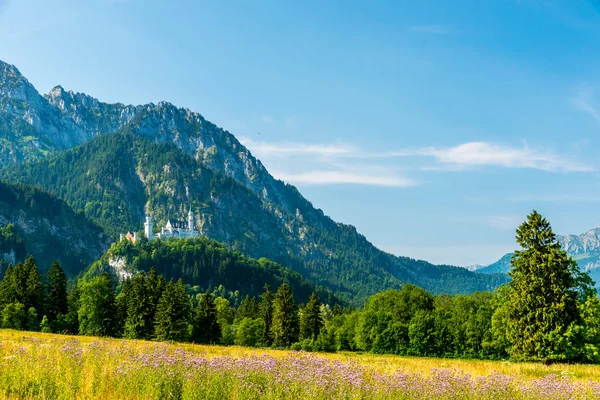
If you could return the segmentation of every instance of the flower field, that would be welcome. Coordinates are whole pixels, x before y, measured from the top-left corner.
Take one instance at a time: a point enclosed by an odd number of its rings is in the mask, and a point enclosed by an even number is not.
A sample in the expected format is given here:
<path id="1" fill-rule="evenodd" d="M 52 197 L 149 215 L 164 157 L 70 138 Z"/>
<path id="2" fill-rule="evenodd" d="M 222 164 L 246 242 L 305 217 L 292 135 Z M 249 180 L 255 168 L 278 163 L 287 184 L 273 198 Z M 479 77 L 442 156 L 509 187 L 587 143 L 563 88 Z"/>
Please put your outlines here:
<path id="1" fill-rule="evenodd" d="M 258 399 L 498 399 L 600 399 L 600 366 L 566 365 L 515 364 L 504 362 L 428 359 L 352 354 L 321 354 L 227 347 L 171 344 L 137 341 L 65 336 L 6 330 L 0 330 L 0 399 Z"/>

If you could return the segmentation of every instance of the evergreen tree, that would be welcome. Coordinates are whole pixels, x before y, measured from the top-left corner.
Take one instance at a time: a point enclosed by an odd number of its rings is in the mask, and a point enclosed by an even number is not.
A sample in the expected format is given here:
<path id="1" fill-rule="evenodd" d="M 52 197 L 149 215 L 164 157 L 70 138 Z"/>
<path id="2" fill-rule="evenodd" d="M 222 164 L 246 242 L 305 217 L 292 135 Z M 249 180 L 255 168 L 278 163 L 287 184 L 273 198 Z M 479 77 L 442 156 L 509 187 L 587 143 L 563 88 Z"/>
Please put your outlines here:
<path id="1" fill-rule="evenodd" d="M 245 296 L 236 312 L 236 320 L 240 320 L 246 318 L 254 319 L 258 316 L 259 312 L 259 304 L 256 297 Z"/>
<path id="2" fill-rule="evenodd" d="M 279 288 L 273 302 L 273 319 L 271 329 L 274 345 L 280 347 L 288 347 L 292 344 L 298 341 L 299 329 L 299 324 L 298 309 L 294 299 L 293 294 L 289 286 L 284 283 Z"/>
<path id="3" fill-rule="evenodd" d="M 574 260 L 562 249 L 555 236 L 548 221 L 534 210 L 518 229 L 516 239 L 522 250 L 516 251 L 511 261 L 512 268 L 509 274 L 512 279 L 506 305 L 508 310 L 507 321 L 507 337 L 511 344 L 509 354 L 516 359 L 551 360 L 576 358 L 579 345 L 575 327 L 582 322 L 578 304 L 578 297 L 589 292 L 589 276 L 582 274 Z"/>
<path id="4" fill-rule="evenodd" d="M 10 264 L 6 271 L 3 279 L 0 283 L 0 310 L 4 310 L 4 307 L 9 304 L 13 303 L 17 301 L 16 284 L 16 274 L 15 267 Z"/>
<path id="5" fill-rule="evenodd" d="M 300 340 L 309 339 L 316 340 L 323 325 L 323 321 L 321 317 L 321 303 L 317 295 L 313 292 L 303 310 L 300 327 Z"/>
<path id="6" fill-rule="evenodd" d="M 42 277 L 38 270 L 37 266 L 33 257 L 31 255 L 24 264 L 25 290 L 25 296 L 23 304 L 27 310 L 32 307 L 39 311 L 43 311 L 44 299 L 44 286 L 42 282 Z"/>
<path id="7" fill-rule="evenodd" d="M 116 312 L 115 294 L 113 290 L 113 284 L 109 275 L 105 272 L 100 276 L 95 277 L 88 282 L 82 284 L 81 292 L 79 301 L 80 305 L 78 312 L 79 322 L 79 333 L 83 335 L 102 336 L 115 336 Z"/>
<path id="8" fill-rule="evenodd" d="M 67 280 L 64 272 L 58 261 L 54 261 L 47 274 L 48 288 L 46 307 L 46 315 L 50 321 L 54 322 L 59 314 L 65 315 L 68 311 L 67 288 Z"/>
<path id="9" fill-rule="evenodd" d="M 124 331 L 125 337 L 133 339 L 148 339 L 152 337 L 154 332 L 154 322 L 152 318 L 155 313 L 150 300 L 150 295 L 146 282 L 147 278 L 145 273 L 138 273 L 132 278 L 126 294 L 126 301 L 127 312 Z"/>
<path id="10" fill-rule="evenodd" d="M 156 269 L 152 266 L 149 271 L 145 282 L 146 286 L 147 298 L 148 299 L 150 312 L 147 316 L 148 320 L 153 324 L 155 316 L 159 301 L 163 293 L 166 283 L 165 279 L 163 275 L 158 275 Z M 154 337 L 153 332 L 151 337 Z"/>
<path id="11" fill-rule="evenodd" d="M 120 336 L 127 337 L 125 334 L 125 328 L 127 321 L 128 308 L 128 304 L 132 281 L 131 283 L 131 278 L 126 278 L 121 287 L 121 289 L 115 300 L 116 308 L 116 318 L 117 322 L 116 327 L 117 335 Z"/>
<path id="12" fill-rule="evenodd" d="M 195 343 L 212 344 L 219 343 L 221 335 L 221 329 L 218 323 L 217 316 L 217 310 L 212 293 L 206 293 L 202 295 L 198 306 L 195 312 L 193 323 L 192 339 Z"/>
<path id="13" fill-rule="evenodd" d="M 163 294 L 159 301 L 155 319 L 155 331 L 157 339 L 163 341 L 186 341 L 188 338 L 188 331 L 191 308 L 189 299 L 181 279 L 175 285 L 171 281 L 166 284 Z"/>
<path id="14" fill-rule="evenodd" d="M 262 343 L 267 346 L 270 346 L 273 342 L 273 337 L 271 332 L 271 328 L 273 319 L 273 306 L 274 294 L 270 289 L 269 285 L 264 285 L 265 292 L 261 296 L 261 301 L 259 310 L 260 316 L 265 324 L 263 324 L 264 328 L 262 338 Z"/>

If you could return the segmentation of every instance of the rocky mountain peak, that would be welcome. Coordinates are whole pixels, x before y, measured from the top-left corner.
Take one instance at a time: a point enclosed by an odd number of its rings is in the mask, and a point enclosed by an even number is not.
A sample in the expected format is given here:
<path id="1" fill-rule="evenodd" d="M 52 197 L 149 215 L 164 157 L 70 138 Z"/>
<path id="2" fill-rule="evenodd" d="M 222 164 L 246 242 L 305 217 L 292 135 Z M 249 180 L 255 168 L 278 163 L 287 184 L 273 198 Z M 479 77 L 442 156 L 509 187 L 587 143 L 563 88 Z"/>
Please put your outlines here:
<path id="1" fill-rule="evenodd" d="M 582 234 L 578 235 L 559 236 L 558 239 L 565 250 L 570 254 L 574 256 L 596 250 L 600 248 L 600 228 L 594 228 Z"/>

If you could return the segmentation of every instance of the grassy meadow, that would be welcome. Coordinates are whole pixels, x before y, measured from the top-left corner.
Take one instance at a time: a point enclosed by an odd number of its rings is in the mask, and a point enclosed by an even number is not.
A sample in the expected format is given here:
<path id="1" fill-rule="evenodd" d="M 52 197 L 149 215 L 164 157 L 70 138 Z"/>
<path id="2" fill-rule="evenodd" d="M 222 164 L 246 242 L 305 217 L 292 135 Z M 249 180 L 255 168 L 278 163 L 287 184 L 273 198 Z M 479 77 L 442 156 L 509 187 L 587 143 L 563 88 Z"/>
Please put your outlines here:
<path id="1" fill-rule="evenodd" d="M 322 354 L 233 347 L 208 346 L 69 336 L 6 330 L 0 330 L 0 399 L 296 399 L 541 399 L 600 399 L 600 366 L 558 364 L 546 366 L 540 364 L 384 356 L 365 354 Z"/>

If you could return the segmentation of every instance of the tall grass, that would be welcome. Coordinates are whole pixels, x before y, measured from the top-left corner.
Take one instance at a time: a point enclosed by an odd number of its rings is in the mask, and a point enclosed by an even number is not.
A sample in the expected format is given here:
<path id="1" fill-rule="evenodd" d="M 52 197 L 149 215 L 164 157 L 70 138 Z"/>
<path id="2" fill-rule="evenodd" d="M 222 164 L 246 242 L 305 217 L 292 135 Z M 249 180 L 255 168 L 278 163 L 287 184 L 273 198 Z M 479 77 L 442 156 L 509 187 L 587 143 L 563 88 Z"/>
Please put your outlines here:
<path id="1" fill-rule="evenodd" d="M 536 364 L 513 364 L 504 362 L 427 359 L 351 354 L 312 354 L 271 350 L 172 344 L 123 340 L 65 336 L 4 330 L 0 332 L 0 399 L 295 399 L 548 399 L 600 399 L 600 367 L 583 365 L 554 365 L 550 367 Z"/>

